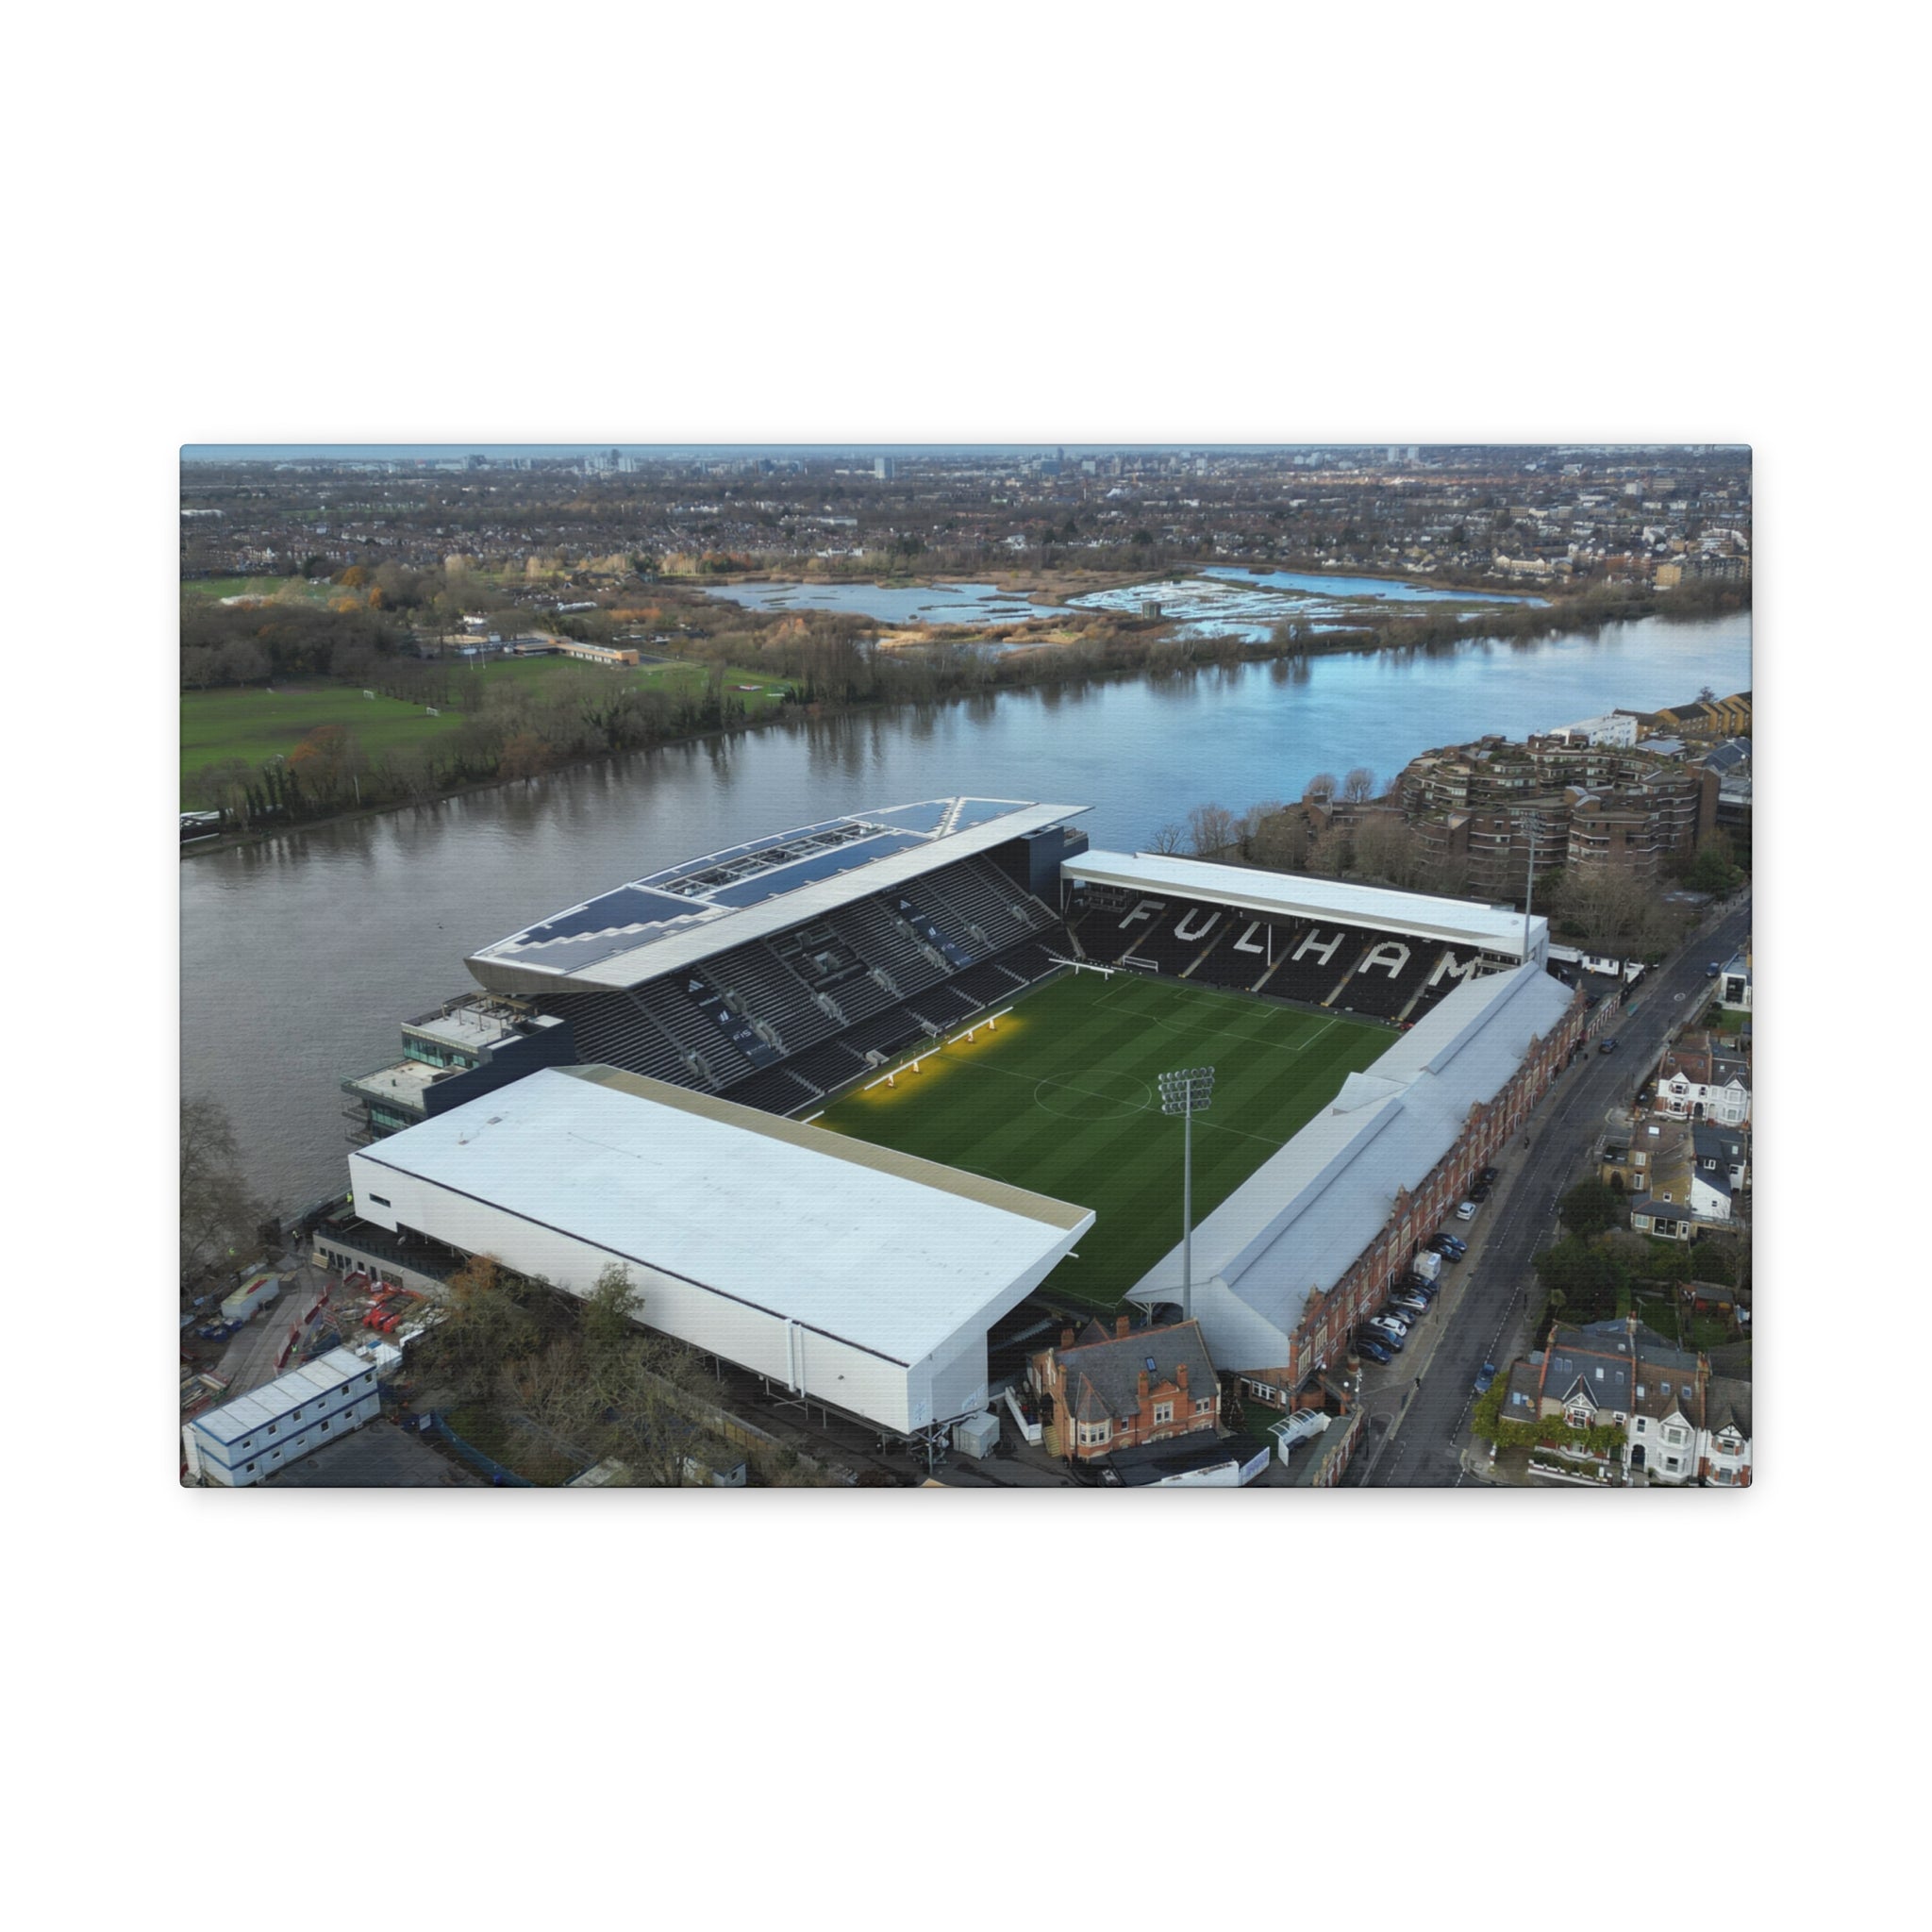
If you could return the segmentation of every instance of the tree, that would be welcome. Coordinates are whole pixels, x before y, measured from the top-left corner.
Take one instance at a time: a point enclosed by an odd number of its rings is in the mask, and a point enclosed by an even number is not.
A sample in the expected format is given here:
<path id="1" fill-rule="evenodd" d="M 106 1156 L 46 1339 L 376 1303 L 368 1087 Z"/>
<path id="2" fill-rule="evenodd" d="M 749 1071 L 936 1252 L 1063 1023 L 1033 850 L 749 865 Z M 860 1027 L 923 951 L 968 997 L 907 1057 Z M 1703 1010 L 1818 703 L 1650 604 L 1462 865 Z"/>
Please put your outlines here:
<path id="1" fill-rule="evenodd" d="M 541 1339 L 540 1327 L 494 1257 L 479 1254 L 446 1280 L 441 1321 L 424 1338 L 435 1374 L 445 1377 L 466 1400 L 480 1401 L 493 1394 L 508 1374 L 537 1351 Z"/>
<path id="2" fill-rule="evenodd" d="M 1337 781 L 1331 773 L 1322 772 L 1315 774 L 1308 782 L 1303 794 L 1305 802 L 1325 802 L 1333 799 L 1337 790 Z"/>
<path id="3" fill-rule="evenodd" d="M 1341 795 L 1344 801 L 1358 805 L 1364 803 L 1374 794 L 1374 775 L 1371 768 L 1357 766 L 1350 769 L 1342 780 Z"/>
<path id="4" fill-rule="evenodd" d="M 1307 819 L 1298 807 L 1276 807 L 1268 809 L 1254 826 L 1249 838 L 1249 856 L 1257 866 L 1287 872 L 1299 872 L 1307 863 L 1309 842 Z"/>
<path id="5" fill-rule="evenodd" d="M 210 1095 L 184 1096 L 180 1104 L 179 1191 L 180 1280 L 184 1290 L 204 1274 L 233 1257 L 252 1252 L 269 1208 L 250 1190 L 241 1173 L 238 1142 L 227 1112 Z"/>
<path id="6" fill-rule="evenodd" d="M 1176 823 L 1169 822 L 1157 829 L 1150 839 L 1147 849 L 1155 854 L 1172 855 L 1183 853 L 1188 849 L 1188 836 L 1186 830 Z"/>
<path id="7" fill-rule="evenodd" d="M 1732 841 L 1723 830 L 1714 830 L 1700 841 L 1696 854 L 1685 874 L 1685 884 L 1694 891 L 1724 897 L 1742 884 L 1743 874 L 1735 863 Z"/>
<path id="8" fill-rule="evenodd" d="M 604 1352 L 634 1341 L 638 1335 L 637 1324 L 643 1307 L 643 1297 L 633 1282 L 627 1268 L 613 1261 L 601 1272 L 582 1308 L 581 1324 L 586 1341 L 592 1352 Z"/>
<path id="9" fill-rule="evenodd" d="M 1406 888 L 1415 887 L 1423 874 L 1424 861 L 1419 837 L 1398 811 L 1378 809 L 1364 815 L 1354 829 L 1354 867 L 1357 875 Z"/>
<path id="10" fill-rule="evenodd" d="M 1604 861 L 1571 866 L 1564 874 L 1553 904 L 1562 929 L 1583 940 L 1588 950 L 1616 958 L 1621 965 L 1642 951 L 1644 945 L 1659 929 L 1659 908 L 1650 888 L 1631 873 Z"/>
<path id="11" fill-rule="evenodd" d="M 1607 1231 L 1621 1224 L 1620 1202 L 1616 1191 L 1600 1180 L 1589 1177 L 1562 1195 L 1558 1209 L 1562 1224 L 1571 1233 L 1587 1238 Z"/>
<path id="12" fill-rule="evenodd" d="M 1239 822 L 1234 813 L 1216 804 L 1206 804 L 1193 808 L 1189 814 L 1189 850 L 1197 857 L 1209 857 L 1235 843 L 1239 831 Z"/>

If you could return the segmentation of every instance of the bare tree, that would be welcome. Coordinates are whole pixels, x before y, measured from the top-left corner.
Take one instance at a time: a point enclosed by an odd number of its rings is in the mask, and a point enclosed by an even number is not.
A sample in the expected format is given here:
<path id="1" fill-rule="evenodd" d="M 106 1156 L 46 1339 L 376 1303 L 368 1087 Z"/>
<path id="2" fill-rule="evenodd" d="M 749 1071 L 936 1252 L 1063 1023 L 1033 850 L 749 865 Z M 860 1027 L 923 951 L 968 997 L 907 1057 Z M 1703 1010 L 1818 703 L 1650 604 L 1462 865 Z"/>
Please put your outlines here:
<path id="1" fill-rule="evenodd" d="M 1249 856 L 1255 864 L 1269 869 L 1291 872 L 1300 871 L 1307 863 L 1310 844 L 1307 819 L 1299 807 L 1275 808 L 1255 826 L 1249 840 Z"/>
<path id="2" fill-rule="evenodd" d="M 1194 807 L 1189 813 L 1189 850 L 1197 857 L 1212 857 L 1236 842 L 1241 824 L 1234 813 L 1215 803 Z"/>
<path id="3" fill-rule="evenodd" d="M 1337 791 L 1337 781 L 1333 774 L 1325 772 L 1317 773 L 1308 782 L 1303 795 L 1305 801 L 1327 801 L 1333 799 Z"/>
<path id="4" fill-rule="evenodd" d="M 1350 768 L 1342 781 L 1341 795 L 1344 801 L 1358 805 L 1367 801 L 1374 794 L 1375 778 L 1372 770 L 1363 766 Z"/>
<path id="5" fill-rule="evenodd" d="M 1158 828 L 1151 838 L 1146 849 L 1152 853 L 1171 855 L 1184 853 L 1188 848 L 1188 837 L 1185 827 L 1175 823 L 1170 822 Z"/>
<path id="6" fill-rule="evenodd" d="M 1414 830 L 1398 812 L 1377 810 L 1365 813 L 1354 829 L 1354 866 L 1357 874 L 1405 888 L 1413 887 L 1422 875 L 1423 860 L 1420 842 Z"/>
<path id="7" fill-rule="evenodd" d="M 179 1190 L 180 1281 L 184 1288 L 210 1267 L 254 1251 L 259 1226 L 269 1209 L 249 1189 L 240 1170 L 239 1145 L 227 1112 L 210 1096 L 183 1097 L 180 1105 Z"/>

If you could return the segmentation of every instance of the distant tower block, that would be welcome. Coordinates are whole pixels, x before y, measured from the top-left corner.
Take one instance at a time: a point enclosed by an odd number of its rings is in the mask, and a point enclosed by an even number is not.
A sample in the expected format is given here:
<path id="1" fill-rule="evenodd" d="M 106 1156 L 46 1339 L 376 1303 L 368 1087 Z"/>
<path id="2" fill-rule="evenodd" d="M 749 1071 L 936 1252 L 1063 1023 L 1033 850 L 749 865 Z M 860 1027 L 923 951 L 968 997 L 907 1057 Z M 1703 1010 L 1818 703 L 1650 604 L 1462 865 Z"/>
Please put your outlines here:
<path id="1" fill-rule="evenodd" d="M 896 471 L 895 458 L 886 456 L 880 456 L 874 459 L 874 475 L 876 479 L 889 482 L 895 480 Z"/>

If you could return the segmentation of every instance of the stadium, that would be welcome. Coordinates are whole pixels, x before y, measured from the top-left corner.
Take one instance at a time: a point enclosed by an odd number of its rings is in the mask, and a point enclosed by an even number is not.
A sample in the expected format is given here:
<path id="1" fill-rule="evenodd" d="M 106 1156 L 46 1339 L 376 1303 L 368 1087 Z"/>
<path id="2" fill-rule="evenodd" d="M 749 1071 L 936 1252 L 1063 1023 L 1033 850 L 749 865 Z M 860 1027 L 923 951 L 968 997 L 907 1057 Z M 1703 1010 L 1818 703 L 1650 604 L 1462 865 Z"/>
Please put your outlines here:
<path id="1" fill-rule="evenodd" d="M 1582 999 L 1545 973 L 1546 923 L 1505 908 L 1158 855 L 1090 851 L 1075 806 L 958 797 L 851 814 L 663 869 L 543 919 L 468 958 L 478 989 L 404 1026 L 404 1058 L 342 1083 L 353 1102 L 352 1208 L 330 1223 L 323 1254 L 391 1274 L 477 1252 L 580 1293 L 615 1259 L 638 1281 L 647 1324 L 760 1375 L 777 1391 L 900 1435 L 931 1436 L 988 1405 L 1026 1340 L 1086 1312 L 1176 1307 L 1182 1227 L 1181 1124 L 1160 1110 L 1159 1076 L 1180 1067 L 1215 1067 L 1212 1106 L 1192 1124 L 1191 1308 L 1218 1365 L 1263 1402 L 1282 1402 L 1344 1357 L 1349 1334 L 1576 1045 Z"/>

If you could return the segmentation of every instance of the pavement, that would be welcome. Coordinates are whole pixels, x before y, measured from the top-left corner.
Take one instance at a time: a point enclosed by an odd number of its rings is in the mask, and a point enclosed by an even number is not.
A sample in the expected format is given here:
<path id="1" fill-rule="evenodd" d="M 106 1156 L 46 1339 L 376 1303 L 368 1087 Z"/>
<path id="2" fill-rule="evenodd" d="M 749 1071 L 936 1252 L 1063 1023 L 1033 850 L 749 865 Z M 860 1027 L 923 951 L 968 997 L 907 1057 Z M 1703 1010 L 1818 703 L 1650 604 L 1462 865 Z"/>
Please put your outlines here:
<path id="1" fill-rule="evenodd" d="M 1751 931 L 1751 896 L 1748 889 L 1690 935 L 1674 958 L 1645 976 L 1629 1005 L 1606 1029 L 1620 1043 L 1614 1054 L 1600 1055 L 1593 1041 L 1556 1080 L 1527 1124 L 1528 1145 L 1521 1137 L 1493 1160 L 1501 1176 L 1473 1224 L 1452 1224 L 1471 1245 L 1460 1268 L 1444 1267 L 1444 1290 L 1391 1366 L 1365 1371 L 1362 1394 L 1374 1434 L 1356 1457 L 1343 1483 L 1373 1487 L 1455 1487 L 1503 1479 L 1491 1468 L 1485 1446 L 1465 1461 L 1474 1378 L 1486 1359 L 1501 1370 L 1534 1343 L 1528 1326 L 1532 1297 L 1541 1298 L 1530 1259 L 1555 1238 L 1557 1201 L 1592 1168 L 1596 1142 L 1616 1117 L 1626 1120 L 1636 1089 L 1654 1068 L 1668 1035 L 1709 991 L 1705 969 L 1709 958 L 1728 958 Z"/>

